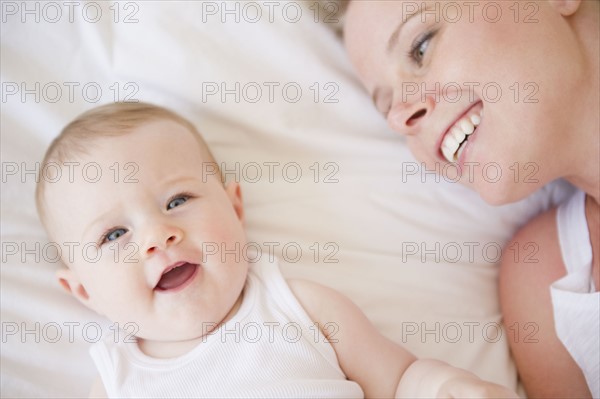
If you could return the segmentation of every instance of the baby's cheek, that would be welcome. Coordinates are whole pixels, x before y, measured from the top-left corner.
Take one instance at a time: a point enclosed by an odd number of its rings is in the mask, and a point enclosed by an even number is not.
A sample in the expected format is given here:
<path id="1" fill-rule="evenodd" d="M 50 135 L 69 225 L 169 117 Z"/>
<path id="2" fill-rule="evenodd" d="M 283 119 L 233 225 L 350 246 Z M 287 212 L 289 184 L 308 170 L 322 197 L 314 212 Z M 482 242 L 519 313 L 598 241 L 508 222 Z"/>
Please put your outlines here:
<path id="1" fill-rule="evenodd" d="M 243 229 L 236 226 L 223 226 L 219 228 L 214 230 L 213 230 L 211 234 L 209 239 L 211 243 L 215 244 L 223 249 L 231 250 L 235 249 L 235 250 L 239 251 L 243 250 L 246 243 L 245 237 Z"/>
<path id="2" fill-rule="evenodd" d="M 233 211 L 229 211 L 207 221 L 202 230 L 202 234 L 214 241 L 219 242 L 229 243 L 243 240 L 245 236 L 242 224 Z"/>

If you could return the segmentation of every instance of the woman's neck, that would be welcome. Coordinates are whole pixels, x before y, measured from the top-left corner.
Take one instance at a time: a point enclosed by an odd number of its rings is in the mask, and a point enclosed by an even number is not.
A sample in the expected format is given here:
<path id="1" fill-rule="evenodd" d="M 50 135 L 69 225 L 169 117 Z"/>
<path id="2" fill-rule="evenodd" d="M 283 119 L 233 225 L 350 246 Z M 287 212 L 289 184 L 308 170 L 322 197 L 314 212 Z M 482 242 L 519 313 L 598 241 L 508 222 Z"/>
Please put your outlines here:
<path id="1" fill-rule="evenodd" d="M 577 136 L 580 139 L 574 142 L 575 147 L 572 152 L 571 164 L 573 167 L 566 179 L 578 188 L 584 191 L 598 203 L 600 203 L 600 116 L 598 111 L 600 107 L 600 17 L 600 1 L 583 1 L 580 10 L 575 14 L 570 22 L 578 35 L 581 47 L 586 59 L 587 79 L 586 91 L 581 93 L 584 99 L 581 113 L 577 113 L 582 117 L 578 122 L 582 128 Z"/>

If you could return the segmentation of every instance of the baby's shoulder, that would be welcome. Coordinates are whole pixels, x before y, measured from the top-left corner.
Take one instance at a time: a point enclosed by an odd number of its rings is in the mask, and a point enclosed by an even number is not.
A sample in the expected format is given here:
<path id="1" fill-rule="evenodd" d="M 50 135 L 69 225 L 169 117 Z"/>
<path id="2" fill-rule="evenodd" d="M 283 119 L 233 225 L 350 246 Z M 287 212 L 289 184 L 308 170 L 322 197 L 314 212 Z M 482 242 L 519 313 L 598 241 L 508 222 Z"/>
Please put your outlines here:
<path id="1" fill-rule="evenodd" d="M 321 323 L 329 323 L 336 320 L 346 320 L 353 323 L 358 319 L 364 317 L 362 311 L 346 296 L 334 289 L 311 281 L 300 279 L 289 279 L 287 282 L 290 289 L 293 294 L 309 316 L 313 321 Z"/>
<path id="2" fill-rule="evenodd" d="M 326 301 L 328 296 L 332 295 L 332 289 L 311 281 L 297 278 L 287 279 L 285 280 L 292 293 L 301 305 L 311 317 L 314 320 L 316 316 L 320 314 L 322 310 L 322 304 Z"/>

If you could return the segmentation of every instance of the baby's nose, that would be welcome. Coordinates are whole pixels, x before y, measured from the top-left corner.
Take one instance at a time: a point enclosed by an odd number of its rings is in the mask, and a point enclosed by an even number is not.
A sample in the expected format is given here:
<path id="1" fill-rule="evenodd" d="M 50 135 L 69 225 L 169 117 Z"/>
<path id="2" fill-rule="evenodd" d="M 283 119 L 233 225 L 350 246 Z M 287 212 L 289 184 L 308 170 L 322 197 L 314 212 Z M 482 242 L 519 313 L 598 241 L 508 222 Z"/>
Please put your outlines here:
<path id="1" fill-rule="evenodd" d="M 150 232 L 147 239 L 144 250 L 147 255 L 153 254 L 159 251 L 165 251 L 170 247 L 179 243 L 183 237 L 183 231 L 175 226 L 167 225 L 154 226 Z"/>

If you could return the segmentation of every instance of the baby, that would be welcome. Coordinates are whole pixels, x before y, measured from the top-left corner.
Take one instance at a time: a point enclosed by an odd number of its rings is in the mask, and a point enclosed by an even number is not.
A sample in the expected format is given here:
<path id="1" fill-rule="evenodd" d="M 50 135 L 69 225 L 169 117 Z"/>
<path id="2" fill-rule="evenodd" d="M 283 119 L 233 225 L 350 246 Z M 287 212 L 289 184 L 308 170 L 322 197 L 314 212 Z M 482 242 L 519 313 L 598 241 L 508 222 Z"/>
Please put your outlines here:
<path id="1" fill-rule="evenodd" d="M 353 302 L 329 288 L 308 281 L 283 279 L 276 263 L 257 253 L 249 260 L 234 251 L 246 245 L 241 189 L 237 183 L 224 184 L 216 171 L 216 162 L 193 124 L 167 109 L 144 103 L 114 103 L 88 111 L 69 124 L 47 150 L 42 171 L 50 164 L 64 168 L 76 161 L 94 171 L 76 179 L 40 179 L 36 193 L 37 209 L 50 237 L 64 248 L 66 268 L 57 271 L 58 282 L 84 305 L 133 332 L 133 340 L 110 333 L 90 349 L 100 375 L 91 392 L 93 397 L 512 397 L 517 396 L 505 388 L 482 380 L 470 373 L 436 360 L 418 360 L 409 352 L 380 334 Z M 67 251 L 68 243 L 85 243 L 86 251 Z"/>

